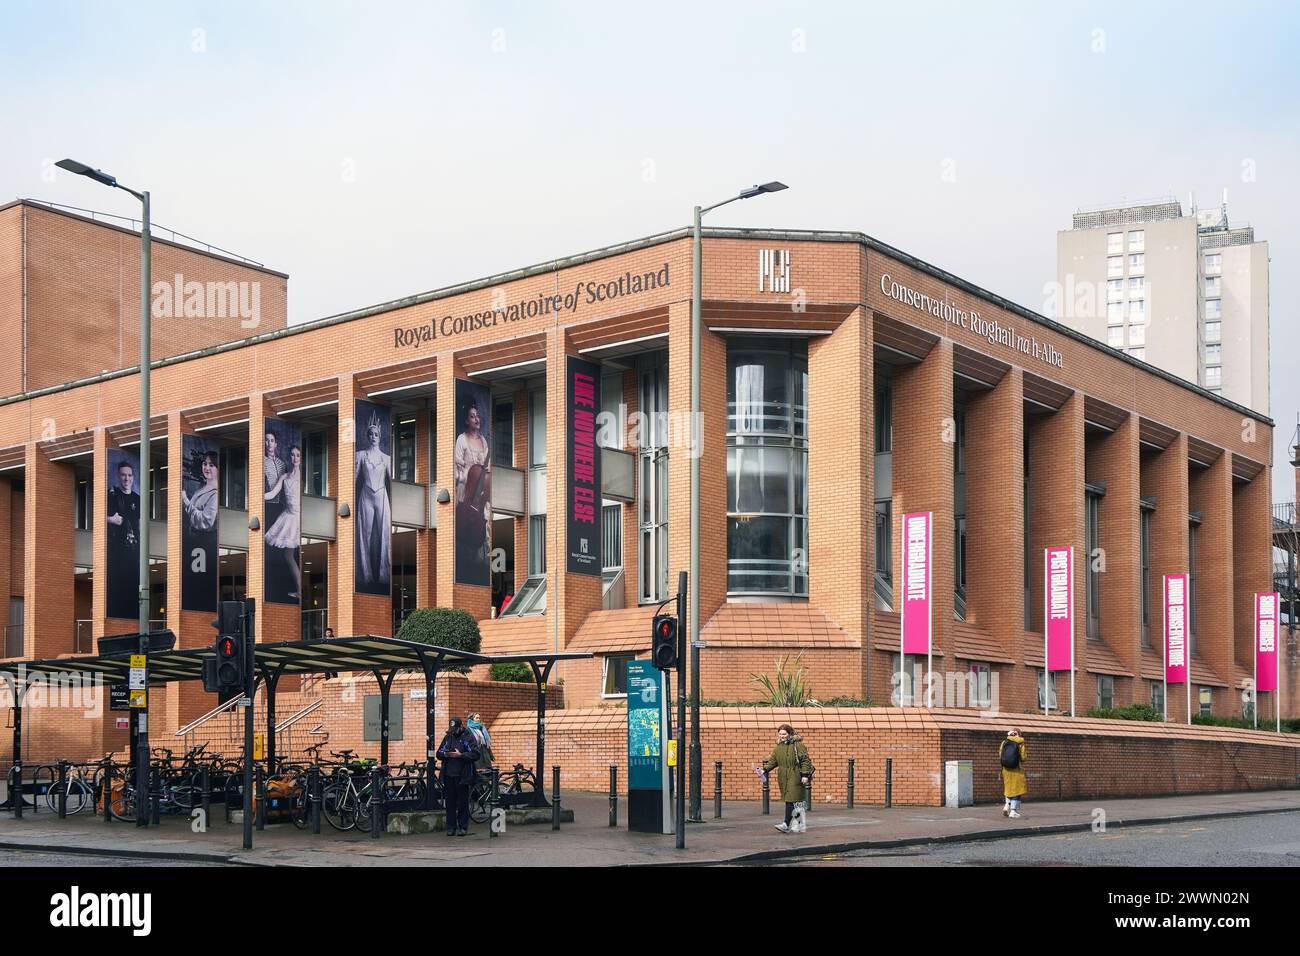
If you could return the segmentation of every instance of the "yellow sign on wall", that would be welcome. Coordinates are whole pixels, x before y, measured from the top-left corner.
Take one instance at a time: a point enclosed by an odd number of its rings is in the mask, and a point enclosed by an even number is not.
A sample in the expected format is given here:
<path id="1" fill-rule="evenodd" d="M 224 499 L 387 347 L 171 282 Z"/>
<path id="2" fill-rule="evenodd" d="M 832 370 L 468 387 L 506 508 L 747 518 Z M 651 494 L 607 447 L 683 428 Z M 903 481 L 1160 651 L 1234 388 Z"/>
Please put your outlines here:
<path id="1" fill-rule="evenodd" d="M 673 739 L 667 742 L 667 767 L 675 767 L 677 764 L 677 741 Z"/>
<path id="2" fill-rule="evenodd" d="M 266 736 L 264 732 L 255 732 L 253 742 L 253 760 L 260 760 L 264 759 L 265 741 Z"/>
<path id="3" fill-rule="evenodd" d="M 142 709 L 147 707 L 147 690 L 136 690 L 134 689 L 129 691 L 130 696 L 128 705 L 132 708 L 137 708 Z"/>

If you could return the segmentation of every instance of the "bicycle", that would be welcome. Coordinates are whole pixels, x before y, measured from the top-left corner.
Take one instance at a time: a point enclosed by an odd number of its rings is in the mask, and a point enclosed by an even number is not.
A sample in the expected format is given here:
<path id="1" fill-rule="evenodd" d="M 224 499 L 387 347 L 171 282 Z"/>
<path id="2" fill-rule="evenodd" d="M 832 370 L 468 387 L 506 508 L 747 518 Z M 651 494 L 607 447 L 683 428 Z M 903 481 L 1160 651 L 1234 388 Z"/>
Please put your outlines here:
<path id="1" fill-rule="evenodd" d="M 46 792 L 46 801 L 51 811 L 57 813 L 59 808 L 60 794 L 64 795 L 65 809 L 68 816 L 78 813 L 88 805 L 94 807 L 96 803 L 97 786 L 94 778 L 87 779 L 87 766 L 74 764 L 70 761 L 60 760 L 56 765 L 56 775 L 55 782 Z M 63 769 L 65 778 L 61 788 L 58 782 L 58 769 Z M 98 766 L 102 766 L 102 760 Z"/>

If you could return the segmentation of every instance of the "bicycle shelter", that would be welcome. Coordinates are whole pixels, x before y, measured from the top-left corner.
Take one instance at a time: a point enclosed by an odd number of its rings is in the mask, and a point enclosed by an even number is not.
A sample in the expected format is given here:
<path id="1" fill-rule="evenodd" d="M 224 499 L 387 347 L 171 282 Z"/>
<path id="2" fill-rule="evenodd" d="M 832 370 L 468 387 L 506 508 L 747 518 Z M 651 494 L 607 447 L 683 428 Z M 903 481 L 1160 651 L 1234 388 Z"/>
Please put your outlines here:
<path id="1" fill-rule="evenodd" d="M 490 656 L 383 636 L 361 635 L 317 640 L 254 644 L 254 671 L 266 690 L 266 752 L 269 767 L 276 766 L 275 692 L 282 676 L 367 671 L 373 675 L 380 689 L 380 765 L 389 763 L 390 691 L 398 672 L 417 672 L 425 675 L 426 751 L 431 773 L 439 738 L 436 723 L 436 677 L 450 666 L 527 662 L 534 675 L 537 692 L 536 775 L 535 806 L 549 807 L 544 788 L 545 750 L 546 681 L 557 661 L 591 658 L 590 652 Z M 13 764 L 17 771 L 17 793 L 10 796 L 15 817 L 22 816 L 22 715 L 26 694 L 38 683 L 53 689 L 75 683 L 104 686 L 127 683 L 130 669 L 130 653 L 117 653 L 0 663 L 0 678 L 9 688 L 14 701 Z M 212 646 L 152 652 L 148 656 L 148 684 L 155 687 L 203 678 L 204 660 L 216 657 Z M 425 809 L 432 809 L 433 786 L 425 791 Z"/>

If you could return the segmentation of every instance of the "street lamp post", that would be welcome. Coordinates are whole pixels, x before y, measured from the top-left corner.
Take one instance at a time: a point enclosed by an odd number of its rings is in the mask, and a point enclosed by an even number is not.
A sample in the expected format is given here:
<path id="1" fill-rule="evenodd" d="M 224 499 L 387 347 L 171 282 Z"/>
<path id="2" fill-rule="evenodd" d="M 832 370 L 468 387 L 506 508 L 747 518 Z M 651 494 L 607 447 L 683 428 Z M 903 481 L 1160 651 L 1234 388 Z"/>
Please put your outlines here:
<path id="1" fill-rule="evenodd" d="M 690 561 L 688 623 L 687 633 L 690 643 L 691 730 L 690 751 L 690 820 L 701 821 L 701 773 L 699 666 L 700 500 L 699 456 L 701 452 L 702 430 L 697 431 L 700 419 L 701 364 L 702 250 L 702 219 L 704 214 L 735 201 L 786 189 L 786 185 L 777 180 L 745 189 L 736 195 L 709 206 L 695 206 L 693 213 L 693 245 L 691 343 L 691 432 L 693 443 L 690 465 Z"/>
<path id="2" fill-rule="evenodd" d="M 136 191 L 119 183 L 114 176 L 71 159 L 63 159 L 55 165 L 72 173 L 84 176 L 109 187 L 123 189 L 142 203 L 140 312 L 140 503 L 138 585 L 139 613 L 138 627 L 140 635 L 138 653 L 147 657 L 149 648 L 150 614 L 150 591 L 149 568 L 151 507 L 150 386 L 151 340 L 151 266 L 150 193 Z M 148 821 L 149 748 L 148 741 L 148 699 L 146 695 L 146 706 L 139 711 L 136 732 L 137 775 L 136 780 L 136 825 L 145 826 Z M 146 678 L 144 691 L 148 695 L 148 682 Z"/>

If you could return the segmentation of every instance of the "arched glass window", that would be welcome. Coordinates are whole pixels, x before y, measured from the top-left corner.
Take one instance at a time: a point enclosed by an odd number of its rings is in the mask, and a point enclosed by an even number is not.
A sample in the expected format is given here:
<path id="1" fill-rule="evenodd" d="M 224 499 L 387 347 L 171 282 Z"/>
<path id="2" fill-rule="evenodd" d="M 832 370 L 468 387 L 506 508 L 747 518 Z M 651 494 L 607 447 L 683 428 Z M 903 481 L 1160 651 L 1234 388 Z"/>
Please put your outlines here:
<path id="1" fill-rule="evenodd" d="M 736 339 L 728 342 L 728 593 L 807 595 L 807 344 L 801 340 Z"/>

